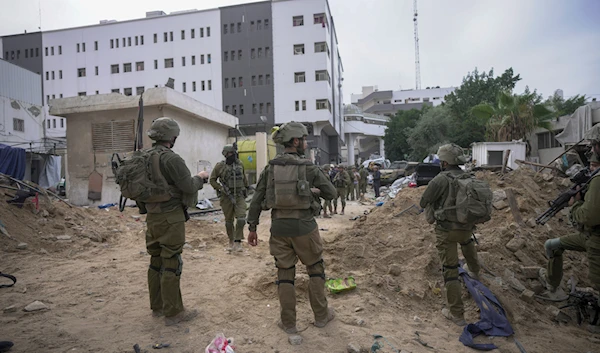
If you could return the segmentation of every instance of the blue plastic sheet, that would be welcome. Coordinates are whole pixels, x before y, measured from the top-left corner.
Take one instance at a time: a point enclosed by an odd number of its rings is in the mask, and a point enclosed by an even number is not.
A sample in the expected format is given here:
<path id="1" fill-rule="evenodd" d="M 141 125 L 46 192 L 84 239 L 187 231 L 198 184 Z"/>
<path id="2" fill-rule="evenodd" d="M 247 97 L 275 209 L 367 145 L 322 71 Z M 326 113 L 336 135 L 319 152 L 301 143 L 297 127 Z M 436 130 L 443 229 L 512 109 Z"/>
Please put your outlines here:
<path id="1" fill-rule="evenodd" d="M 480 282 L 472 278 L 461 268 L 459 268 L 459 274 L 463 279 L 472 297 L 480 309 L 480 321 L 474 324 L 468 324 L 465 328 L 459 339 L 464 345 L 479 350 L 488 351 L 498 348 L 493 344 L 475 344 L 473 339 L 479 335 L 483 334 L 487 336 L 511 336 L 514 332 L 506 316 L 505 311 L 498 300 L 488 288 Z"/>
<path id="2" fill-rule="evenodd" d="M 26 150 L 22 148 L 14 148 L 8 145 L 0 144 L 0 172 L 7 175 L 19 180 L 23 180 L 25 174 L 26 164 Z"/>

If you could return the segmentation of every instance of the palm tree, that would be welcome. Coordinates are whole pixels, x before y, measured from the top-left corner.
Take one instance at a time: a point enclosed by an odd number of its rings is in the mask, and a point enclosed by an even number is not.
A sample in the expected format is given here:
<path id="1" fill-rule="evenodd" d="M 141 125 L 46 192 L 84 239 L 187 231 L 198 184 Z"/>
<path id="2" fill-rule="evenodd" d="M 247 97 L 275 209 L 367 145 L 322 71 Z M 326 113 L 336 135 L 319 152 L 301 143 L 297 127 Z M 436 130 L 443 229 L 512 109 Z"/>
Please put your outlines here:
<path id="1" fill-rule="evenodd" d="M 486 129 L 486 139 L 489 141 L 509 141 L 521 139 L 526 139 L 528 135 L 537 128 L 551 129 L 552 112 L 538 101 L 537 94 L 526 92 L 522 95 L 514 94 L 507 92 L 501 92 L 498 97 L 496 105 L 484 104 L 480 104 L 472 108 L 472 114 L 479 118 L 487 120 Z"/>

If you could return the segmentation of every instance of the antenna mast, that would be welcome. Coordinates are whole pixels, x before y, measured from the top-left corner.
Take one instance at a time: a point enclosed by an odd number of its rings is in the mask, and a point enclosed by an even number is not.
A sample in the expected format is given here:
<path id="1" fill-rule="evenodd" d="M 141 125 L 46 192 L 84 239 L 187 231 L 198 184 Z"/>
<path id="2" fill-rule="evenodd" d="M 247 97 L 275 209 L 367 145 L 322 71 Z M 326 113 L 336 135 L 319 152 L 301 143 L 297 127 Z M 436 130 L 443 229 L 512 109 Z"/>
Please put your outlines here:
<path id="1" fill-rule="evenodd" d="M 417 90 L 421 89 L 420 63 L 419 52 L 419 48 L 418 25 L 418 19 L 417 4 L 417 0 L 414 0 L 413 4 L 414 10 L 414 15 L 413 19 L 414 25 L 414 30 L 415 52 L 415 72 L 416 88 Z"/>

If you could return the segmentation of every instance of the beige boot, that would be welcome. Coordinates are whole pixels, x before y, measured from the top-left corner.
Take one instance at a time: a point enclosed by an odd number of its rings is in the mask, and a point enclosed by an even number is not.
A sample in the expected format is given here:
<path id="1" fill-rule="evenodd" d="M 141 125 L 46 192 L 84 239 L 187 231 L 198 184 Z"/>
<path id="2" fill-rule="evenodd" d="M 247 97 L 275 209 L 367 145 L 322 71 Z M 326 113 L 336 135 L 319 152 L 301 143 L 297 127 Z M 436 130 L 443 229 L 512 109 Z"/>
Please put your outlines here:
<path id="1" fill-rule="evenodd" d="M 314 322 L 314 326 L 321 328 L 325 327 L 328 323 L 328 322 L 332 321 L 335 317 L 335 313 L 333 308 L 329 307 L 328 309 L 328 313 L 327 317 L 325 321 L 316 321 Z"/>
<path id="2" fill-rule="evenodd" d="M 234 241 L 229 241 L 228 248 L 227 246 L 226 251 L 229 251 L 230 252 L 234 250 Z"/>
<path id="3" fill-rule="evenodd" d="M 172 317 L 165 317 L 165 325 L 167 326 L 171 326 L 176 325 L 181 322 L 185 322 L 190 321 L 197 317 L 199 313 L 197 309 L 193 309 L 191 310 L 185 310 L 176 315 Z"/>
<path id="4" fill-rule="evenodd" d="M 287 328 L 284 327 L 282 322 L 280 321 L 278 321 L 277 326 L 285 332 L 285 333 L 290 334 L 294 334 L 298 333 L 296 326 Z"/>
<path id="5" fill-rule="evenodd" d="M 449 309 L 445 308 L 443 310 L 442 308 L 442 313 L 446 318 L 454 323 L 458 326 L 464 326 L 467 324 L 463 317 L 457 317 L 452 314 Z"/>
<path id="6" fill-rule="evenodd" d="M 234 242 L 233 251 L 238 252 L 243 252 L 243 250 L 242 243 L 238 241 L 236 242 Z"/>

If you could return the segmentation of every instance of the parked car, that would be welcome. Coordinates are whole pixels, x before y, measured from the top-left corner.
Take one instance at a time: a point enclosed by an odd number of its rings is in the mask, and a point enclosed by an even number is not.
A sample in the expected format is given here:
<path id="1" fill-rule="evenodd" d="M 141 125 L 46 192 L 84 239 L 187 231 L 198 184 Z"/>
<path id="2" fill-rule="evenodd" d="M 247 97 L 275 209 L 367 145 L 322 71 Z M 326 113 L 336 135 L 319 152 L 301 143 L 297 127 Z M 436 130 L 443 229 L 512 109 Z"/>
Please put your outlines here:
<path id="1" fill-rule="evenodd" d="M 419 163 L 418 162 L 398 161 L 394 161 L 389 168 L 381 169 L 381 185 L 390 185 L 396 180 L 403 177 L 411 175 L 414 171 L 416 167 Z"/>
<path id="2" fill-rule="evenodd" d="M 431 180 L 441 172 L 440 164 L 424 163 L 419 163 L 415 169 L 415 177 L 414 177 L 416 185 L 419 186 L 427 185 Z"/>

